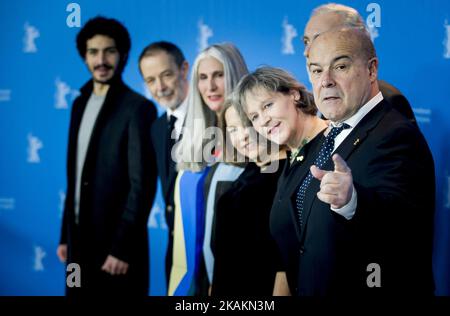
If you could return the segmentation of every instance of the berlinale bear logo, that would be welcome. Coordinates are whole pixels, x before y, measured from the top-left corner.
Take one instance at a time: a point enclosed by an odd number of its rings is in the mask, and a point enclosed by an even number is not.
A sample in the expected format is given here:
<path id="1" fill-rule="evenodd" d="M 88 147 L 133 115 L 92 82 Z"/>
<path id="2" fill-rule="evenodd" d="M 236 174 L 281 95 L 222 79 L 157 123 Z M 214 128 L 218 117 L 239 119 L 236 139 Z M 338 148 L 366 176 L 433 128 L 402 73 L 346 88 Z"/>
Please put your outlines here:
<path id="1" fill-rule="evenodd" d="M 35 253 L 34 260 L 34 268 L 33 266 L 34 271 L 44 271 L 43 258 L 46 257 L 46 253 L 42 247 L 38 246 L 34 247 L 34 255 Z"/>
<path id="2" fill-rule="evenodd" d="M 25 33 L 24 36 L 23 41 L 24 45 L 23 50 L 26 53 L 33 53 L 37 52 L 37 48 L 34 40 L 40 36 L 40 34 L 39 30 L 35 27 L 26 22 L 24 26 Z"/>
<path id="3" fill-rule="evenodd" d="M 295 51 L 293 45 L 293 39 L 298 36 L 298 34 L 296 28 L 291 24 L 289 24 L 287 17 L 285 17 L 282 24 L 283 30 L 282 45 L 282 54 L 287 55 L 291 55 L 295 54 Z"/>
<path id="4" fill-rule="evenodd" d="M 37 151 L 43 148 L 43 144 L 41 140 L 37 137 L 33 136 L 30 132 L 27 137 L 28 137 L 28 150 L 27 148 L 28 155 L 27 162 L 32 163 L 40 163 L 40 157 Z"/>
<path id="5" fill-rule="evenodd" d="M 198 23 L 199 32 L 198 41 L 199 47 L 198 45 L 198 50 L 201 51 L 207 47 L 209 46 L 208 41 L 209 38 L 213 36 L 213 31 L 208 25 L 204 24 L 202 19 L 200 19 Z"/>
<path id="6" fill-rule="evenodd" d="M 445 50 L 444 53 L 444 58 L 450 58 L 450 24 L 449 26 L 447 21 L 446 19 L 444 26 L 446 33 L 446 37 L 443 43 L 444 45 Z"/>

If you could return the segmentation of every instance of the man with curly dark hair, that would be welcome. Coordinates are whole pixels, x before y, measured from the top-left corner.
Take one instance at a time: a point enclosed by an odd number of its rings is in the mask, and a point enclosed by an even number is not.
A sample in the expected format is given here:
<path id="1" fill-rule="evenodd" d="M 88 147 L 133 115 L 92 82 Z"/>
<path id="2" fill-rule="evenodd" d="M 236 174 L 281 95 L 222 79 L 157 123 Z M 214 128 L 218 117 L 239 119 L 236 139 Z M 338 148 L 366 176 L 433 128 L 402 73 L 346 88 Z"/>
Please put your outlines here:
<path id="1" fill-rule="evenodd" d="M 69 296 L 86 295 L 124 295 L 143 296 L 148 294 L 148 249 L 147 220 L 154 197 L 156 185 L 156 165 L 150 137 L 151 124 L 156 117 L 156 110 L 152 103 L 126 86 L 122 80 L 122 73 L 127 61 L 131 43 L 129 33 L 123 25 L 116 20 L 103 17 L 95 17 L 87 22 L 77 36 L 77 48 L 93 77 L 81 89 L 81 95 L 75 100 L 72 108 L 69 132 L 67 162 L 67 191 L 60 243 L 57 250 L 58 258 L 67 264 L 78 263 L 81 270 L 80 278 L 81 283 L 73 287 L 68 286 L 66 292 Z"/>

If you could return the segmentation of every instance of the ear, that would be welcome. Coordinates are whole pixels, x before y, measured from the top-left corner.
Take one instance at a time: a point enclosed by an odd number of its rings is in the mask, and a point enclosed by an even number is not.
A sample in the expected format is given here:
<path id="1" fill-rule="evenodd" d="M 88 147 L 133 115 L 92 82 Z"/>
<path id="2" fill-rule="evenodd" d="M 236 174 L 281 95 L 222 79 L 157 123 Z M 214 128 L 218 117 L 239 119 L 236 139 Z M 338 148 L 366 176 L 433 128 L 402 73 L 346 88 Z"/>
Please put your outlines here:
<path id="1" fill-rule="evenodd" d="M 294 101 L 297 102 L 299 102 L 301 98 L 300 92 L 296 90 L 292 89 L 290 91 L 290 95 L 292 96 Z"/>
<path id="2" fill-rule="evenodd" d="M 181 70 L 182 76 L 184 80 L 187 80 L 187 78 L 189 70 L 189 65 L 187 61 L 184 61 L 181 66 Z"/>
<path id="3" fill-rule="evenodd" d="M 374 57 L 369 60 L 368 65 L 370 81 L 373 82 L 377 80 L 378 72 L 378 58 L 376 57 Z"/>

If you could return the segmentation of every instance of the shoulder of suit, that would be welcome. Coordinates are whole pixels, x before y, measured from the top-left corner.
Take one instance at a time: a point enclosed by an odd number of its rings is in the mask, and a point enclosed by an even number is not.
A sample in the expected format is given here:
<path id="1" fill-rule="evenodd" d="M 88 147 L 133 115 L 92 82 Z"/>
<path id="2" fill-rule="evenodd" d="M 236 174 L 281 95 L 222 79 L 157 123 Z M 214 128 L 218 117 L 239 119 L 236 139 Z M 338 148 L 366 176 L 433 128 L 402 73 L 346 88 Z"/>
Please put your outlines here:
<path id="1" fill-rule="evenodd" d="M 129 113 L 133 113 L 136 115 L 140 116 L 144 113 L 149 113 L 153 118 L 152 120 L 153 122 L 157 115 L 156 107 L 152 101 L 146 98 L 125 85 L 123 85 L 120 93 L 122 96 L 120 103 L 126 108 Z"/>
<path id="2" fill-rule="evenodd" d="M 160 133 L 164 131 L 164 132 L 166 131 L 167 119 L 166 115 L 164 112 L 162 115 L 155 119 L 155 120 L 152 125 L 152 133 Z M 160 136 L 159 134 L 158 136 Z"/>
<path id="3" fill-rule="evenodd" d="M 134 104 L 141 105 L 139 104 L 144 104 L 153 106 L 154 107 L 155 106 L 153 102 L 145 97 L 144 96 L 128 87 L 127 86 L 125 91 L 124 89 L 124 97 Z"/>

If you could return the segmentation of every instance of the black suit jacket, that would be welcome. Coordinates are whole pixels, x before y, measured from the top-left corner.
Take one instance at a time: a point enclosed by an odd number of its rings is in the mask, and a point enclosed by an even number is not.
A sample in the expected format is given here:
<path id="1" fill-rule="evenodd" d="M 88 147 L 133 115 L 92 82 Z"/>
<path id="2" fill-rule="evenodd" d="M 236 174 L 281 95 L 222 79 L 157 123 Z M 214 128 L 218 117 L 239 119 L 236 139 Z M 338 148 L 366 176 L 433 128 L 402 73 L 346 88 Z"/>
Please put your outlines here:
<path id="1" fill-rule="evenodd" d="M 303 214 L 304 222 L 303 227 L 299 227 L 295 200 L 298 188 L 314 160 L 324 137 L 321 133 L 299 154 L 304 156 L 302 162 L 296 162 L 290 169 L 286 168 L 280 180 L 271 213 L 271 230 L 281 251 L 291 291 L 294 295 L 375 295 L 432 294 L 433 286 L 431 265 L 432 247 L 432 230 L 435 187 L 433 159 L 425 140 L 419 129 L 383 100 L 361 120 L 335 152 L 343 158 L 351 169 L 357 196 L 357 209 L 352 219 L 348 220 L 330 209 L 330 205 L 322 202 L 317 197 L 320 181 L 313 179 L 306 193 Z M 369 288 L 366 281 L 369 274 L 367 267 L 371 262 L 381 266 L 381 288 Z M 334 170 L 331 159 L 324 165 L 323 170 Z"/>
<path id="2" fill-rule="evenodd" d="M 281 160 L 278 171 L 271 173 L 263 173 L 259 167 L 253 163 L 249 163 L 238 179 L 232 185 L 230 189 L 219 198 L 216 205 L 215 221 L 214 225 L 215 229 L 211 242 L 211 246 L 215 256 L 212 290 L 212 296 L 272 296 L 276 271 L 279 266 L 277 249 L 275 243 L 270 234 L 269 223 L 270 208 L 276 191 L 277 182 L 285 162 Z"/>
<path id="3" fill-rule="evenodd" d="M 151 133 L 152 141 L 156 154 L 156 159 L 158 172 L 161 183 L 162 191 L 165 202 L 165 217 L 169 232 L 168 237 L 168 243 L 165 262 L 166 282 L 168 283 L 172 266 L 172 257 L 174 221 L 174 192 L 176 177 L 177 177 L 176 164 L 168 153 L 172 152 L 167 149 L 169 145 L 167 135 L 169 123 L 167 119 L 167 115 L 165 113 L 157 119 L 152 126 Z"/>
<path id="4" fill-rule="evenodd" d="M 385 100 L 392 105 L 393 109 L 394 108 L 408 119 L 414 124 L 417 125 L 416 119 L 414 113 L 410 104 L 406 97 L 395 87 L 388 83 L 382 80 L 378 81 L 379 88 Z"/>
<path id="5" fill-rule="evenodd" d="M 152 103 L 126 86 L 120 79 L 112 82 L 94 126 L 89 144 L 81 177 L 79 224 L 75 224 L 74 204 L 75 190 L 76 161 L 78 134 L 85 107 L 93 89 L 93 84 L 90 80 L 81 90 L 81 94 L 74 102 L 71 113 L 67 160 L 67 191 L 60 244 L 68 244 L 68 263 L 75 262 L 81 264 L 82 274 L 82 290 L 112 292 L 132 294 L 136 293 L 148 295 L 148 249 L 147 220 L 154 197 L 156 186 L 156 165 L 150 137 L 150 127 L 156 116 L 156 110 Z M 125 277 L 112 277 L 99 270 L 109 254 L 129 263 L 129 271 Z"/>
<path id="6" fill-rule="evenodd" d="M 166 205 L 166 220 L 171 232 L 173 229 L 173 223 L 174 187 L 177 174 L 176 168 L 176 164 L 168 155 L 167 146 L 169 146 L 167 138 L 168 122 L 166 114 L 162 114 L 154 123 L 151 130 L 152 141 L 156 154 L 156 159 L 159 177 L 160 177 L 163 195 Z"/>

